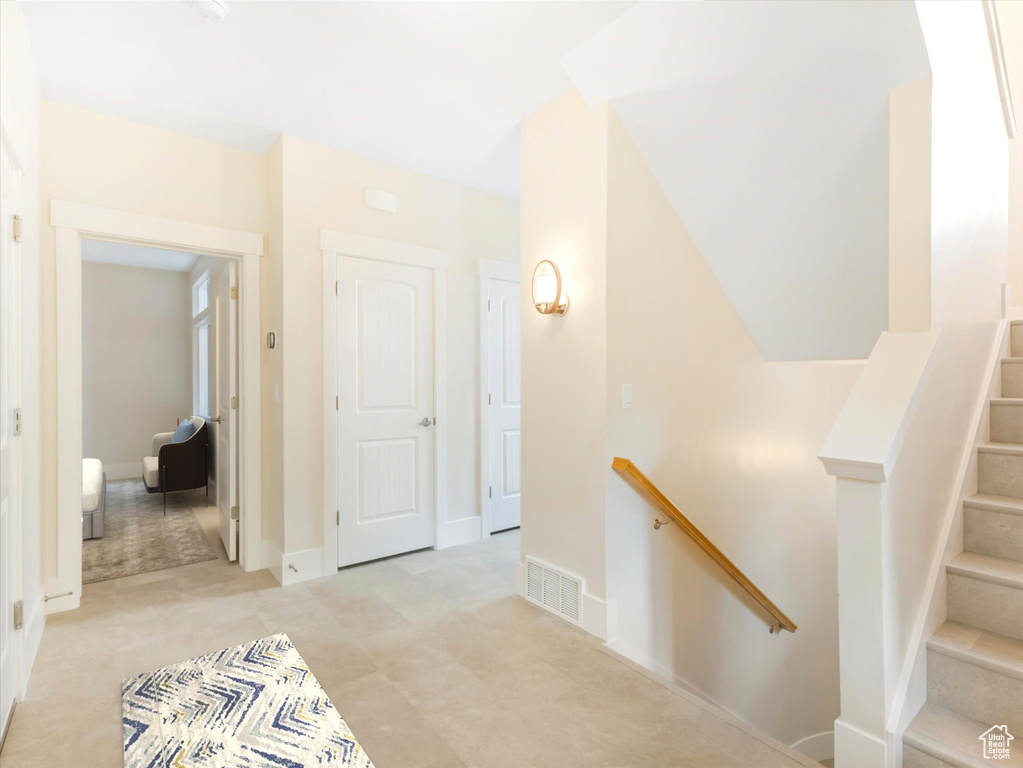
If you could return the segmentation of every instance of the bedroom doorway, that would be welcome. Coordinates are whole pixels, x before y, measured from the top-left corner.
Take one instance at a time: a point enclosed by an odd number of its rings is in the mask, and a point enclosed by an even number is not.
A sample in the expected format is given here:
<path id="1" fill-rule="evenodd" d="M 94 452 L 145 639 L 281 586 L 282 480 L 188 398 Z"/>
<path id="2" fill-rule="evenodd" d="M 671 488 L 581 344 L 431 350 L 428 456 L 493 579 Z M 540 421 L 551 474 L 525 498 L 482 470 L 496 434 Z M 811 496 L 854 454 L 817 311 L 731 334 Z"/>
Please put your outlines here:
<path id="1" fill-rule="evenodd" d="M 237 558 L 244 571 L 263 568 L 260 477 L 260 388 L 259 261 L 263 251 L 263 237 L 257 234 L 51 200 L 50 223 L 56 230 L 56 267 L 62 277 L 57 290 L 57 579 L 46 604 L 49 613 L 77 608 L 81 598 L 83 539 L 83 320 L 83 243 L 93 241 L 203 257 L 216 257 L 234 265 L 237 284 L 236 310 L 237 324 L 236 407 L 232 409 L 237 431 L 236 511 L 229 509 L 237 529 Z M 177 490 L 183 490 L 200 501 L 205 510 L 206 482 L 216 445 L 210 445 L 211 430 L 207 419 L 193 413 L 194 405 L 188 403 L 174 431 L 156 432 L 142 464 L 141 479 L 152 499 L 159 499 L 161 517 L 165 488 L 169 508 Z M 207 439 L 197 441 L 203 451 L 193 451 L 174 474 L 165 471 L 160 452 L 182 443 L 191 448 L 198 443 L 189 441 L 204 431 Z M 220 547 L 219 519 L 213 522 L 216 546 Z M 176 443 L 174 434 L 182 426 L 190 435 L 179 434 Z M 218 512 L 211 495 L 210 511 Z M 132 349 L 123 355 L 130 362 Z"/>
<path id="2" fill-rule="evenodd" d="M 237 424 L 232 404 L 237 402 L 237 292 L 235 263 L 228 259 L 136 244 L 82 238 L 82 434 L 83 438 L 82 581 L 89 583 L 219 559 L 237 560 L 237 521 L 231 517 L 237 496 Z"/>

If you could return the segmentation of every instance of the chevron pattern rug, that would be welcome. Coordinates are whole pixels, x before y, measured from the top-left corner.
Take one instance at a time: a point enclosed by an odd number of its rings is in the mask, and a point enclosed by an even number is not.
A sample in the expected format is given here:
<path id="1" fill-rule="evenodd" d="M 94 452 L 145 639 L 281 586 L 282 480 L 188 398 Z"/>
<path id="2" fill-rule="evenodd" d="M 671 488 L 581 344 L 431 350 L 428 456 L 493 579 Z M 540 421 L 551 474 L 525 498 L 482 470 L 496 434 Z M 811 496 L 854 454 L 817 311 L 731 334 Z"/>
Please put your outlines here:
<path id="1" fill-rule="evenodd" d="M 124 768 L 302 768 L 306 766 L 340 766 L 356 768 L 372 768 L 372 764 L 286 634 L 281 633 L 127 679 L 122 682 Z"/>

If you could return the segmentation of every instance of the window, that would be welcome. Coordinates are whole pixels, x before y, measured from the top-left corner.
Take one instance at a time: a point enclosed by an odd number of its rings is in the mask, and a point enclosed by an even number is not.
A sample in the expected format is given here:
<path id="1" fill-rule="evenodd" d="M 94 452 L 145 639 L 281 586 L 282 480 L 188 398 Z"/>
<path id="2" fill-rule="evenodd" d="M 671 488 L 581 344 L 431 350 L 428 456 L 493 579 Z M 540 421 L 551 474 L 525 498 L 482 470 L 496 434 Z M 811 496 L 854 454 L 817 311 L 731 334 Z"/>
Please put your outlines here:
<path id="1" fill-rule="evenodd" d="M 210 418 L 210 350 L 211 313 L 209 306 L 211 274 L 208 268 L 199 277 L 192 286 L 193 348 L 193 403 L 194 415 Z"/>
<path id="2" fill-rule="evenodd" d="M 195 341 L 196 355 L 196 378 L 194 391 L 195 409 L 196 414 L 205 417 L 210 417 L 210 410 L 209 395 L 210 391 L 209 376 L 209 341 L 210 323 L 208 318 L 195 327 L 196 337 Z"/>
<path id="3" fill-rule="evenodd" d="M 210 270 L 206 270 L 193 285 L 192 292 L 192 314 L 193 318 L 197 317 L 207 310 L 209 305 Z"/>

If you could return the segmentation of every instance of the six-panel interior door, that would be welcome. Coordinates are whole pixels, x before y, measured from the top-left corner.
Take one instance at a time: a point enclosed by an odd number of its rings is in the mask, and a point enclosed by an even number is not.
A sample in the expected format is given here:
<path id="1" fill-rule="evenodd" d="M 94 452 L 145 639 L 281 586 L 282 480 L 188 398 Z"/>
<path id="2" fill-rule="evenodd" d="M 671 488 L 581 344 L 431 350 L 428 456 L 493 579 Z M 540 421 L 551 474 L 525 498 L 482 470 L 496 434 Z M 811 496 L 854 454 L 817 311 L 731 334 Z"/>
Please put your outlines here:
<path id="1" fill-rule="evenodd" d="M 238 522 L 233 511 L 237 505 L 237 411 L 232 408 L 232 399 L 237 395 L 237 300 L 231 296 L 231 288 L 236 285 L 236 265 L 232 260 L 217 278 L 215 287 L 216 339 L 216 401 L 215 411 L 221 422 L 210 425 L 215 428 L 210 440 L 215 447 L 216 487 L 220 534 L 230 561 L 237 560 L 238 540 Z"/>
<path id="2" fill-rule="evenodd" d="M 490 482 L 489 496 L 491 533 L 520 526 L 521 493 L 521 457 L 520 326 L 520 285 L 516 283 L 495 279 L 488 279 L 489 417 L 489 460 Z"/>
<path id="3" fill-rule="evenodd" d="M 434 442 L 433 279 L 430 269 L 338 256 L 337 336 L 338 396 L 337 402 L 338 564 L 344 566 L 432 546 L 435 542 L 434 513 Z"/>
<path id="4" fill-rule="evenodd" d="M 15 347 L 14 324 L 16 307 L 14 245 L 12 227 L 17 179 L 5 147 L 0 141 L 0 237 L 0 361 L 0 737 L 4 732 L 14 705 L 17 677 L 14 628 L 13 629 L 14 533 L 15 475 L 18 471 L 13 443 L 14 427 L 12 415 L 15 406 L 14 395 L 18 367 Z"/>

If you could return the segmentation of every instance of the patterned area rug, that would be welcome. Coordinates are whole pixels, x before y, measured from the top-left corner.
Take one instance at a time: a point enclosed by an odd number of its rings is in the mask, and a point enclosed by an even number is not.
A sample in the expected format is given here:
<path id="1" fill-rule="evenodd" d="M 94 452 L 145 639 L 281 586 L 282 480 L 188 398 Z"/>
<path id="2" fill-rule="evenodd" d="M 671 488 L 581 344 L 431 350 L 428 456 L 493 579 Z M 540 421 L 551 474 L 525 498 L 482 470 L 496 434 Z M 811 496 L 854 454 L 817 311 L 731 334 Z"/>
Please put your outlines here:
<path id="1" fill-rule="evenodd" d="M 279 634 L 130 678 L 122 682 L 124 768 L 298 768 L 321 765 L 372 768 L 372 764 L 286 634 Z"/>
<path id="2" fill-rule="evenodd" d="M 202 499 L 202 491 L 168 494 L 167 515 L 163 514 L 162 494 L 148 494 L 140 480 L 108 481 L 103 537 L 83 541 L 83 583 L 90 583 L 215 559 L 219 556 L 209 542 L 189 504 L 197 498 Z"/>

